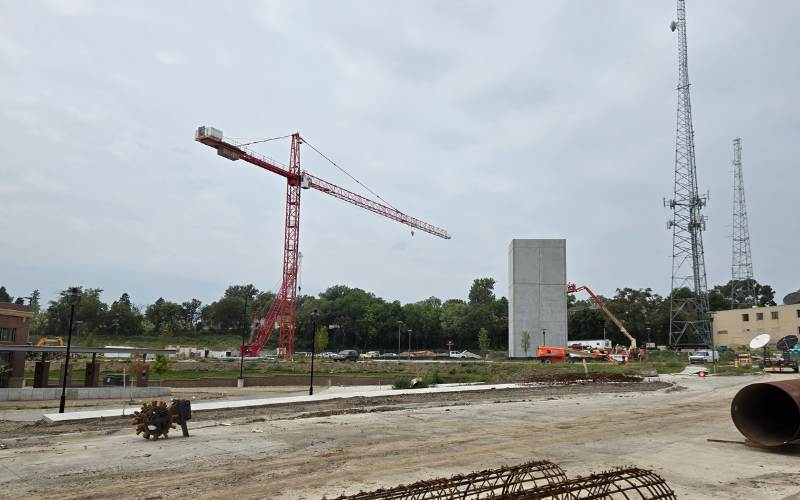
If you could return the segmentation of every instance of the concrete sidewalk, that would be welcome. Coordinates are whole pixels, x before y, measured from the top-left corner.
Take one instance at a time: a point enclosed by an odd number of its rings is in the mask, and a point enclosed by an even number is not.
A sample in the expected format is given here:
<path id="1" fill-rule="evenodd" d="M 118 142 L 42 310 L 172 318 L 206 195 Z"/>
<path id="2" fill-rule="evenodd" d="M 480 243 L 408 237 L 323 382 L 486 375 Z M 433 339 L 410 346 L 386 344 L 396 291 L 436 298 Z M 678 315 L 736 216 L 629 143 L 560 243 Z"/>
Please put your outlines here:
<path id="1" fill-rule="evenodd" d="M 523 384 L 508 384 L 478 385 L 472 384 L 462 385 L 444 384 L 440 386 L 421 389 L 406 389 L 402 390 L 365 388 L 366 387 L 343 387 L 339 389 L 326 391 L 322 394 L 311 396 L 291 396 L 255 399 L 227 400 L 222 400 L 199 402 L 192 405 L 192 410 L 197 411 L 255 407 L 295 403 L 303 403 L 336 399 L 359 397 L 373 397 L 394 396 L 406 394 L 441 393 L 483 390 L 516 388 L 523 387 Z M 132 414 L 133 409 L 129 407 L 103 410 L 43 414 L 44 419 L 49 422 L 61 422 L 113 417 L 128 416 Z"/>

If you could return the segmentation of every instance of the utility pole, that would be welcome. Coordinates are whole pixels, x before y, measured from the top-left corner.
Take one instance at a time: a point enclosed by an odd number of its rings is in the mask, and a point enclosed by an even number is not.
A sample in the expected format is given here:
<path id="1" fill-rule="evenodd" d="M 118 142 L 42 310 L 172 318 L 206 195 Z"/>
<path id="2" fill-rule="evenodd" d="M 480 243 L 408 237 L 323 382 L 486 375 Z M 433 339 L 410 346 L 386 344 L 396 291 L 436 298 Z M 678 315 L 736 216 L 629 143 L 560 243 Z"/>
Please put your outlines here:
<path id="1" fill-rule="evenodd" d="M 411 341 L 412 331 L 410 328 L 408 331 L 408 358 L 409 362 L 411 358 Z"/>
<path id="2" fill-rule="evenodd" d="M 403 323 L 403 322 L 398 320 L 397 322 L 398 328 L 398 348 L 397 353 L 399 357 L 401 346 L 400 347 L 401 340 L 401 327 Z"/>
<path id="3" fill-rule="evenodd" d="M 68 330 L 68 335 L 66 355 L 62 380 L 62 391 L 60 399 L 59 413 L 64 413 L 65 409 L 65 397 L 67 382 L 69 371 L 69 365 L 72 334 L 75 308 L 76 304 L 80 298 L 80 289 L 77 287 L 73 287 L 69 289 L 67 296 L 70 303 L 70 314 Z"/>
<path id="4" fill-rule="evenodd" d="M 313 389 L 314 367 L 315 350 L 316 338 L 318 319 L 319 313 L 317 309 L 314 309 L 311 314 L 312 322 L 312 345 L 311 366 L 310 379 L 309 396 L 313 395 Z"/>
<path id="5" fill-rule="evenodd" d="M 732 254 L 731 306 L 734 310 L 738 306 L 756 305 L 747 303 L 737 303 L 737 293 L 743 293 L 752 297 L 757 300 L 756 295 L 750 243 L 749 229 L 741 160 L 741 139 L 736 137 L 733 141 L 734 156 L 733 161 L 734 172 L 733 195 Z"/>
<path id="6" fill-rule="evenodd" d="M 671 347 L 683 344 L 698 344 L 708 346 L 712 343 L 702 234 L 706 226 L 706 217 L 700 213 L 707 203 L 707 195 L 699 195 L 695 156 L 694 132 L 692 119 L 688 65 L 685 0 L 677 0 L 677 20 L 670 23 L 670 29 L 678 34 L 678 94 L 673 198 L 664 203 L 672 209 L 672 216 L 667 227 L 673 230 L 669 343 Z M 681 294 L 687 288 L 691 294 Z"/>
<path id="7" fill-rule="evenodd" d="M 242 346 L 244 346 L 246 341 L 245 334 L 246 336 L 247 318 L 247 307 L 248 297 L 249 296 L 245 295 L 244 300 L 243 316 L 242 335 Z M 244 388 L 243 368 L 243 364 L 245 352 L 240 346 L 240 375 L 237 384 L 238 388 Z"/>

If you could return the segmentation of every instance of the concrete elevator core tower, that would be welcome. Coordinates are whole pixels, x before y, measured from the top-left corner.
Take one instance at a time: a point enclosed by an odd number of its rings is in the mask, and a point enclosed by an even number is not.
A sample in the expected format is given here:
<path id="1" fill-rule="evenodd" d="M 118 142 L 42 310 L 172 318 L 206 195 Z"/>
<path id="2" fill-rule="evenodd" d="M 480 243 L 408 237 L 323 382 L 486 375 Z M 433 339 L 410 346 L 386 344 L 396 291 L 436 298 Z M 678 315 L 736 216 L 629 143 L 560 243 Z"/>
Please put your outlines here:
<path id="1" fill-rule="evenodd" d="M 537 347 L 544 342 L 549 346 L 566 347 L 567 341 L 566 251 L 566 239 L 513 239 L 509 247 L 509 357 L 529 357 L 536 356 Z M 527 352 L 525 351 L 523 337 L 527 334 L 529 339 Z"/>

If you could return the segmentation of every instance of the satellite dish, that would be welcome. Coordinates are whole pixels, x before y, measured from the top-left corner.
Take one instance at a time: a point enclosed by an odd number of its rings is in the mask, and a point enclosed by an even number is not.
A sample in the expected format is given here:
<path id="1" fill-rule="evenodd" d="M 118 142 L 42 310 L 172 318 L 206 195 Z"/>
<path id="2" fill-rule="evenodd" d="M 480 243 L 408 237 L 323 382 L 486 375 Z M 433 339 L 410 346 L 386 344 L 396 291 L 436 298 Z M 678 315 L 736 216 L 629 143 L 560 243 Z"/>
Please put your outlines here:
<path id="1" fill-rule="evenodd" d="M 777 343 L 778 350 L 791 350 L 798 342 L 798 337 L 795 335 L 787 335 L 779 340 Z"/>
<path id="2" fill-rule="evenodd" d="M 677 26 L 676 22 L 673 19 L 670 24 L 670 29 L 673 33 L 676 30 Z"/>
<path id="3" fill-rule="evenodd" d="M 752 339 L 749 345 L 751 349 L 757 349 L 761 348 L 765 346 L 769 343 L 770 339 L 771 338 L 769 334 L 761 334 Z"/>
<path id="4" fill-rule="evenodd" d="M 800 290 L 798 290 L 798 291 L 790 293 L 785 296 L 783 300 L 784 305 L 787 305 L 800 304 Z"/>

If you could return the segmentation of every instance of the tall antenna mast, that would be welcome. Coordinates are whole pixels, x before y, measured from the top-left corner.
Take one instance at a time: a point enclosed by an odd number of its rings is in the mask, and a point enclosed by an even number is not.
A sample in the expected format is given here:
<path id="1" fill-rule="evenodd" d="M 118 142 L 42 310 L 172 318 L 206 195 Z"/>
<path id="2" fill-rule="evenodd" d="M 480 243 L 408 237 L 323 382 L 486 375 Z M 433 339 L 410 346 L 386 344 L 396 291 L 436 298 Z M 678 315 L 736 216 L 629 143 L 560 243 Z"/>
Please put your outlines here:
<path id="1" fill-rule="evenodd" d="M 707 196 L 699 196 L 695 159 L 694 134 L 692 119 L 688 67 L 685 6 L 684 0 L 677 0 L 677 21 L 673 21 L 670 26 L 673 32 L 677 31 L 679 64 L 676 140 L 674 176 L 674 197 L 668 202 L 673 213 L 668 225 L 673 231 L 672 271 L 670 301 L 670 321 L 669 340 L 670 346 L 683 345 L 700 345 L 711 346 L 713 341 L 711 333 L 702 233 L 705 229 L 706 219 L 700 212 L 707 202 Z"/>
<path id="2" fill-rule="evenodd" d="M 737 138 L 733 140 L 734 155 L 733 162 L 734 171 L 733 196 L 732 255 L 731 308 L 743 305 L 750 305 L 747 299 L 751 297 L 755 299 L 755 285 L 752 261 L 748 221 L 741 158 L 741 139 Z M 745 302 L 739 302 L 737 298 L 744 293 Z"/>

